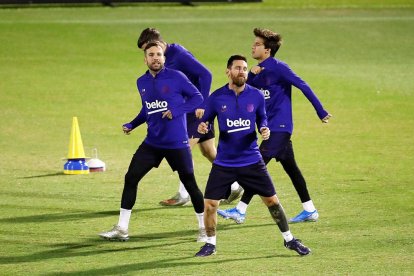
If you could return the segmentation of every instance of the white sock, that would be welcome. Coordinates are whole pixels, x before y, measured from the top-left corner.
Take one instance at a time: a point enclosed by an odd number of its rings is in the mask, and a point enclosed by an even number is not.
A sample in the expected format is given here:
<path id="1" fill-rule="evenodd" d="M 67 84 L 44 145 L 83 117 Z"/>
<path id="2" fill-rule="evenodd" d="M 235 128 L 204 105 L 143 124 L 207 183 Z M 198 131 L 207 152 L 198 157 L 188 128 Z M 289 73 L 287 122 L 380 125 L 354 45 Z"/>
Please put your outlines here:
<path id="1" fill-rule="evenodd" d="M 179 190 L 179 194 L 182 196 L 180 197 L 187 198 L 189 195 L 187 191 L 184 186 L 184 185 L 180 180 Z"/>
<path id="2" fill-rule="evenodd" d="M 245 214 L 247 210 L 248 205 L 245 203 L 241 201 L 240 200 L 236 207 L 236 209 L 238 209 L 241 214 Z"/>
<path id="3" fill-rule="evenodd" d="M 120 228 L 124 230 L 128 230 L 129 223 L 132 210 L 125 209 L 121 208 L 120 211 L 120 213 L 118 225 Z"/>
<path id="4" fill-rule="evenodd" d="M 234 182 L 231 186 L 231 190 L 234 191 L 236 190 L 241 186 L 237 183 L 239 182 Z"/>
<path id="5" fill-rule="evenodd" d="M 198 220 L 198 224 L 199 228 L 205 228 L 204 221 L 204 213 L 196 213 L 196 216 Z"/>
<path id="6" fill-rule="evenodd" d="M 314 212 L 316 209 L 312 201 L 313 200 L 308 200 L 310 201 L 304 202 L 302 203 L 303 207 L 304 210 L 308 212 Z"/>
<path id="7" fill-rule="evenodd" d="M 282 235 L 285 241 L 288 242 L 292 240 L 293 240 L 293 236 L 290 231 L 291 230 L 284 232 L 282 232 Z"/>
<path id="8" fill-rule="evenodd" d="M 207 241 L 206 242 L 211 244 L 216 245 L 216 234 L 215 236 L 209 237 L 207 237 Z"/>

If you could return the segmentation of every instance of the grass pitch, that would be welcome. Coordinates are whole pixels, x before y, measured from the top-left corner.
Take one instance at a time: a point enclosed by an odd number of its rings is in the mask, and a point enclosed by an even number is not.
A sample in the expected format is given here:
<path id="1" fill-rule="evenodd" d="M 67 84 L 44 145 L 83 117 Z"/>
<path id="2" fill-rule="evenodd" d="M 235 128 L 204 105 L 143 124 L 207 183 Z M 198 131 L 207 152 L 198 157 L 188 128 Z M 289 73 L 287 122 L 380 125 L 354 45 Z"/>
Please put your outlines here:
<path id="1" fill-rule="evenodd" d="M 119 274 L 232 275 L 289 274 L 410 275 L 414 274 L 412 230 L 413 225 L 414 109 L 414 51 L 414 10 L 411 1 L 367 1 L 311 3 L 307 1 L 266 1 L 262 4 L 214 5 L 205 4 L 194 7 L 147 5 L 121 6 L 115 9 L 94 6 L 10 9 L 0 9 L 0 151 L 0 272 L 5 275 L 106 275 Z M 240 225 L 219 218 L 217 256 L 201 259 L 192 257 L 201 245 L 195 243 L 196 221 L 192 207 L 162 208 L 157 202 L 174 194 L 178 186 L 177 178 L 164 163 L 140 182 L 138 198 L 131 219 L 129 241 L 124 243 L 101 241 L 96 234 L 117 223 L 123 177 L 133 153 L 144 137 L 145 127 L 141 127 L 128 137 L 122 134 L 121 125 L 136 116 L 140 102 L 134 80 L 145 71 L 142 53 L 136 49 L 136 40 L 141 30 L 149 26 L 159 27 L 166 41 L 183 44 L 213 72 L 213 90 L 225 83 L 225 64 L 229 55 L 239 53 L 249 56 L 249 65 L 254 65 L 250 52 L 254 27 L 267 27 L 278 31 L 284 36 L 284 43 L 277 56 L 286 62 L 310 84 L 325 106 L 335 116 L 327 126 L 321 124 L 311 106 L 298 90 L 294 90 L 294 107 L 295 129 L 293 139 L 298 162 L 307 180 L 310 192 L 320 214 L 320 222 L 292 225 L 291 231 L 313 249 L 312 256 L 301 258 L 283 247 L 283 240 L 262 203 L 255 197 L 248 210 L 246 224 Z M 72 116 L 78 117 L 85 150 L 89 155 L 96 146 L 100 158 L 107 163 L 107 172 L 75 176 L 63 175 L 63 158 L 67 153 Z M 269 169 L 288 216 L 295 216 L 302 206 L 291 183 L 278 164 L 270 163 Z M 199 185 L 204 189 L 210 165 L 195 149 L 196 175 Z"/>

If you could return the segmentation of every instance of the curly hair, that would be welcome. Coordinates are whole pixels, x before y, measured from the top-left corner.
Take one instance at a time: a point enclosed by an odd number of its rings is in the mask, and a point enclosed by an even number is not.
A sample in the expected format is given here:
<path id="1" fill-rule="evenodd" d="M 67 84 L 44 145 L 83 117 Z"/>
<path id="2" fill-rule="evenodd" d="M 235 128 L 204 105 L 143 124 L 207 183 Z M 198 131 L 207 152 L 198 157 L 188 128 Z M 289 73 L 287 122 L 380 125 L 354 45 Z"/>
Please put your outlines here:
<path id="1" fill-rule="evenodd" d="M 282 43 L 282 36 L 279 34 L 268 29 L 255 28 L 253 31 L 254 35 L 263 39 L 265 48 L 271 50 L 270 55 L 274 56 L 279 49 Z"/>

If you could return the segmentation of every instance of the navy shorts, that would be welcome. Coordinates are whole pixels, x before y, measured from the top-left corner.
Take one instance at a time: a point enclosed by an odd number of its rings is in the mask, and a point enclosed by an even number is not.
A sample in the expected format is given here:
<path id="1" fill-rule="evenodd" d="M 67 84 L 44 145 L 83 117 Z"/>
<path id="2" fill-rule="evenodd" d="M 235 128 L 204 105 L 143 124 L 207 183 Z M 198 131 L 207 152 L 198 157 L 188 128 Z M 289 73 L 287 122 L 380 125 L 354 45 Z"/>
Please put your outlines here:
<path id="1" fill-rule="evenodd" d="M 158 168 L 162 160 L 165 158 L 173 171 L 182 172 L 188 174 L 194 173 L 191 151 L 189 147 L 180 149 L 167 149 L 155 147 L 143 142 L 139 147 L 133 157 L 131 163 L 135 163 L 135 165 L 139 165 L 141 163 L 143 167 L 153 167 Z"/>
<path id="2" fill-rule="evenodd" d="M 286 159 L 289 157 L 293 156 L 293 148 L 291 140 L 291 134 L 287 132 L 271 132 L 270 136 L 268 140 L 263 140 L 260 145 L 259 149 L 263 159 L 268 160 L 274 158 L 278 161 Z"/>
<path id="3" fill-rule="evenodd" d="M 270 197 L 276 194 L 274 186 L 263 160 L 258 163 L 241 167 L 226 167 L 213 164 L 206 186 L 204 198 L 215 200 L 227 199 L 231 191 L 231 186 L 236 180 L 244 190 L 252 194 L 257 194 L 264 197 Z"/>
<path id="4" fill-rule="evenodd" d="M 194 138 L 199 138 L 201 139 L 197 142 L 200 143 L 210 139 L 215 138 L 214 127 L 214 125 L 210 125 L 210 129 L 207 134 L 202 134 L 197 131 L 198 127 L 198 126 L 202 121 L 195 116 L 194 112 L 190 112 L 192 113 L 187 113 L 186 120 L 187 118 L 187 131 L 189 139 Z"/>

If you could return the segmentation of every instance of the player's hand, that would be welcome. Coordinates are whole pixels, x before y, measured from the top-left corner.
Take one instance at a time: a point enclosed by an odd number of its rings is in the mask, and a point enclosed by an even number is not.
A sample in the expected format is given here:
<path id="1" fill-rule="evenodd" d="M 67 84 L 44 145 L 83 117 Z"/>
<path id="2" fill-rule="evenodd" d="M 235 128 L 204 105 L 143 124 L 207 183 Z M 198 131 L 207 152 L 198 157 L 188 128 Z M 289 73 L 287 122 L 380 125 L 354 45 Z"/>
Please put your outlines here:
<path id="1" fill-rule="evenodd" d="M 122 126 L 123 132 L 127 135 L 129 135 L 132 130 L 132 125 L 129 123 L 127 123 Z"/>
<path id="2" fill-rule="evenodd" d="M 209 129 L 209 122 L 201 122 L 199 125 L 197 130 L 200 134 L 204 134 L 208 133 Z"/>
<path id="3" fill-rule="evenodd" d="M 260 130 L 261 135 L 263 140 L 268 140 L 270 136 L 270 131 L 268 127 L 262 127 Z"/>
<path id="4" fill-rule="evenodd" d="M 330 118 L 333 116 L 330 114 L 328 114 L 328 115 L 321 119 L 322 123 L 328 123 Z"/>
<path id="5" fill-rule="evenodd" d="M 256 65 L 252 67 L 250 71 L 254 74 L 256 75 L 260 73 L 260 72 L 266 68 L 262 67 L 261 67 L 257 65 Z"/>
<path id="6" fill-rule="evenodd" d="M 162 113 L 162 118 L 165 118 L 166 117 L 171 120 L 172 118 L 172 114 L 170 110 L 168 110 Z"/>
<path id="7" fill-rule="evenodd" d="M 195 114 L 196 118 L 201 119 L 203 117 L 204 113 L 205 110 L 203 109 L 196 109 Z"/>

